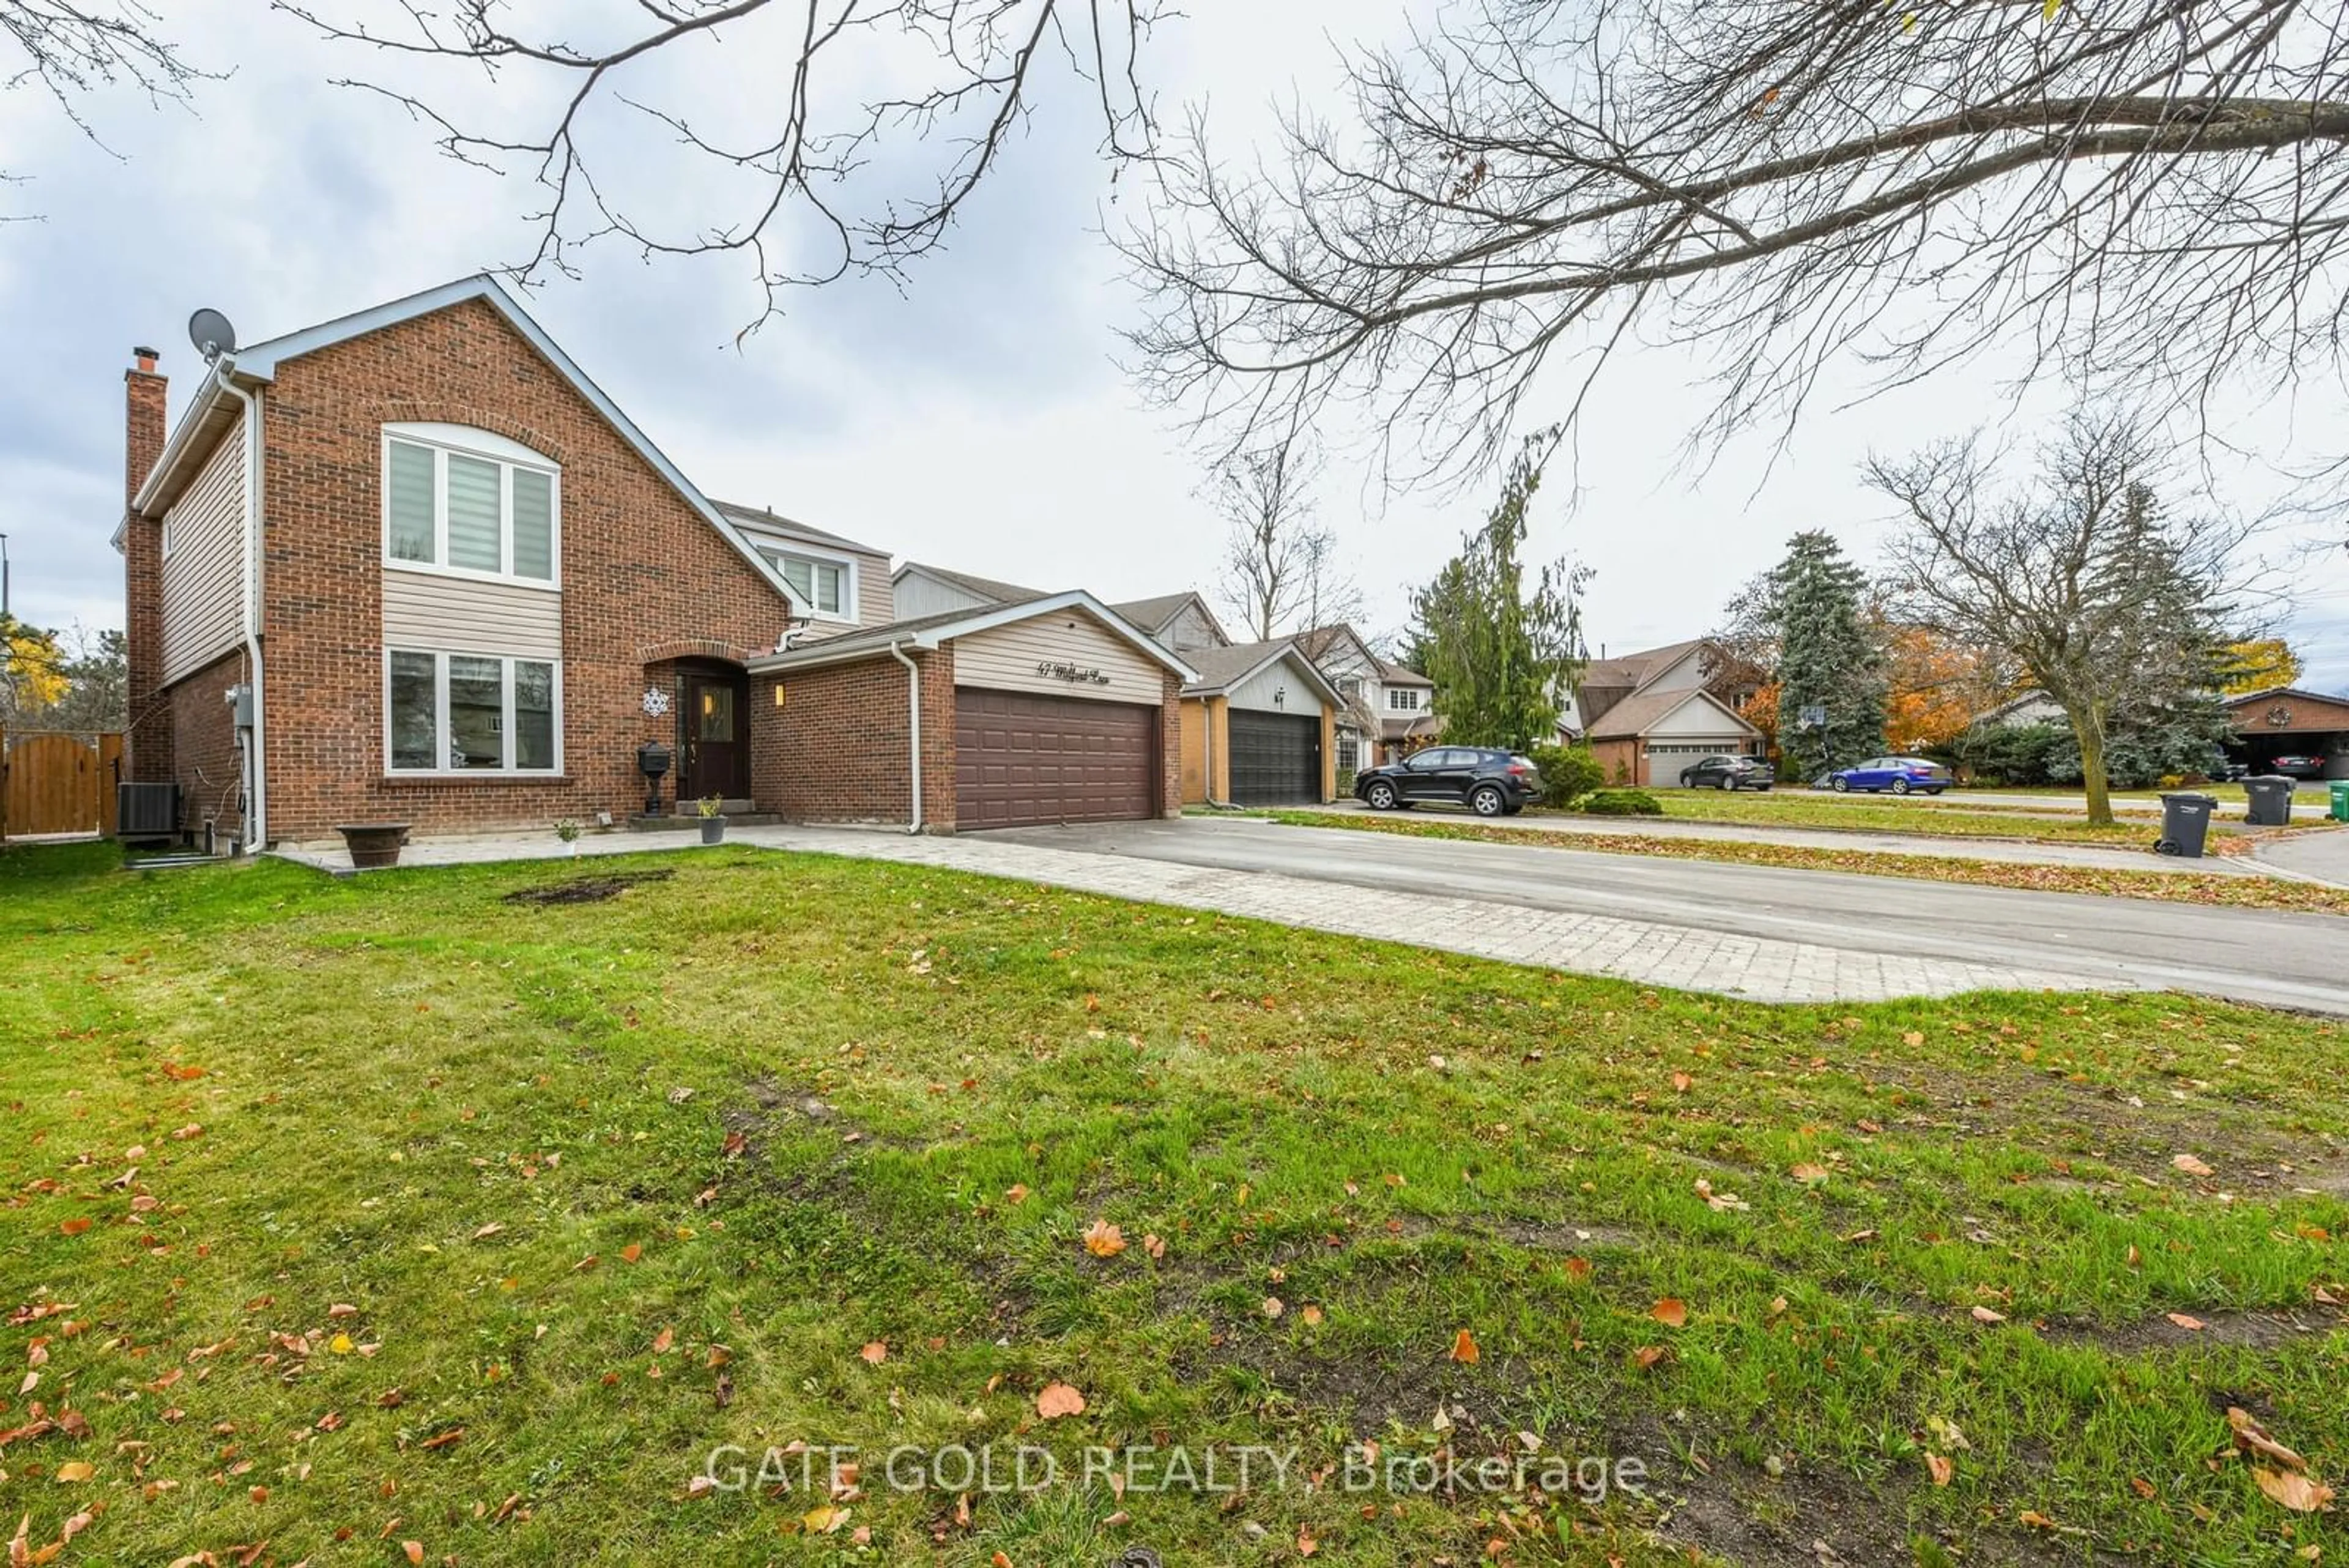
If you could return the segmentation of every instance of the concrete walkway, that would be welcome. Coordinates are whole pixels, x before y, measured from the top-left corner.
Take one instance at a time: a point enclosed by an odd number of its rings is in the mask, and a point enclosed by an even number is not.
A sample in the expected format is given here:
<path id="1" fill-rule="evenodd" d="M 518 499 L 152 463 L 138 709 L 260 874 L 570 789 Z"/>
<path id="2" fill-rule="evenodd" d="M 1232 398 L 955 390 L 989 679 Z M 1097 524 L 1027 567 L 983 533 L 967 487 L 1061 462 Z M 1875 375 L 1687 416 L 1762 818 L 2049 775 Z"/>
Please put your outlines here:
<path id="1" fill-rule="evenodd" d="M 1370 813 L 1368 807 L 1350 802 L 1316 809 L 1336 814 L 1373 815 L 1410 823 L 1464 823 L 1506 830 L 1565 834 L 1593 838 L 1639 836 L 1704 842 L 1754 843 L 1836 853 L 1895 854 L 1982 861 L 2116 870 L 2260 875 L 2263 868 L 2252 863 L 2214 857 L 2188 861 L 2152 853 L 2155 828 L 2147 824 L 2144 848 L 1953 837 L 1857 829 L 1779 826 L 1764 823 L 1716 823 L 1651 817 L 1611 818 L 1564 814 L 1479 818 L 1457 810 L 1421 808 L 1408 813 Z M 2030 824 L 2018 818 L 2017 832 L 2028 832 Z"/>
<path id="2" fill-rule="evenodd" d="M 1866 1002 L 1990 989 L 2136 989 L 2109 976 L 1852 949 L 1588 912 L 1537 909 L 1500 899 L 1350 887 L 1268 871 L 1206 867 L 1144 857 L 1057 848 L 989 836 L 918 837 L 879 830 L 754 826 L 729 831 L 730 843 L 933 867 L 1445 950 L 1526 965 L 1771 1002 Z M 403 856 L 403 867 L 566 858 L 571 850 L 547 833 L 419 840 Z M 581 840 L 582 857 L 698 847 L 692 835 L 615 834 Z M 347 875 L 348 857 L 337 848 L 279 850 L 285 859 Z"/>

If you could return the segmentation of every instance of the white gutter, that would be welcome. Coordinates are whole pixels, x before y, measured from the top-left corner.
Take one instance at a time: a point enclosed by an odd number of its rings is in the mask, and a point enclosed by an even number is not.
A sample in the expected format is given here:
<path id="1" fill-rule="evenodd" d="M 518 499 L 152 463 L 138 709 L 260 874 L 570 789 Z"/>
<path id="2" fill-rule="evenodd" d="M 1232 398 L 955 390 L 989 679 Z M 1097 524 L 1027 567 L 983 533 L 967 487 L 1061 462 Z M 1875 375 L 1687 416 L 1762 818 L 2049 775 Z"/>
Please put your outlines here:
<path id="1" fill-rule="evenodd" d="M 924 826 L 923 803 L 921 732 L 920 673 L 919 666 L 904 653 L 904 642 L 894 641 L 887 645 L 886 652 L 908 670 L 909 743 L 911 805 L 907 833 L 918 836 Z"/>
<path id="2" fill-rule="evenodd" d="M 252 697 L 253 721 L 250 741 L 250 795 L 244 824 L 245 849 L 255 852 L 266 845 L 265 712 L 261 634 L 262 614 L 264 458 L 261 393 L 242 390 L 228 378 L 234 368 L 233 357 L 223 353 L 215 362 L 212 375 L 217 385 L 238 399 L 243 406 L 245 441 L 245 555 L 243 576 L 243 631 Z"/>

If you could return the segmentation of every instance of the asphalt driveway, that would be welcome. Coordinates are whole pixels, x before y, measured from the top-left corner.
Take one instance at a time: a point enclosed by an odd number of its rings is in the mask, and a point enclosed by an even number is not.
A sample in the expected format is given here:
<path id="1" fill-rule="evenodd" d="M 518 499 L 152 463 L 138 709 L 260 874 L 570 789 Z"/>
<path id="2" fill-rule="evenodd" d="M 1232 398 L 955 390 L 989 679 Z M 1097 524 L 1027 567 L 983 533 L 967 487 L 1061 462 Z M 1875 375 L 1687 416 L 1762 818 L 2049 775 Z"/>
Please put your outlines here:
<path id="1" fill-rule="evenodd" d="M 2349 1015 L 2349 919 L 1993 888 L 1835 873 L 1286 826 L 1254 819 L 1185 819 L 1091 826 L 1023 829 L 977 836 L 985 840 L 1322 882 L 1341 900 L 1346 888 L 1474 899 L 1486 906 L 1600 916 L 1889 958 L 1932 959 L 2025 971 L 2053 970 L 2115 984 L 2189 991 Z"/>

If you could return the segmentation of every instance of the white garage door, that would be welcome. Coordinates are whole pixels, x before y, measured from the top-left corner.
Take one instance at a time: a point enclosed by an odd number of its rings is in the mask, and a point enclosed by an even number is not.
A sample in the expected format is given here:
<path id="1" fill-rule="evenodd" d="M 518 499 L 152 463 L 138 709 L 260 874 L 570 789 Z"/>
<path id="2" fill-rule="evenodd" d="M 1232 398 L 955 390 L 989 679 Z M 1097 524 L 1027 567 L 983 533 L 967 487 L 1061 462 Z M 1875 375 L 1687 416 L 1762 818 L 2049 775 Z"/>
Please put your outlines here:
<path id="1" fill-rule="evenodd" d="M 1680 788 L 1682 770 L 1709 756 L 1744 754 L 1748 747 L 1743 737 L 1727 737 L 1708 742 L 1657 743 L 1645 746 L 1647 777 L 1643 782 L 1651 788 Z"/>

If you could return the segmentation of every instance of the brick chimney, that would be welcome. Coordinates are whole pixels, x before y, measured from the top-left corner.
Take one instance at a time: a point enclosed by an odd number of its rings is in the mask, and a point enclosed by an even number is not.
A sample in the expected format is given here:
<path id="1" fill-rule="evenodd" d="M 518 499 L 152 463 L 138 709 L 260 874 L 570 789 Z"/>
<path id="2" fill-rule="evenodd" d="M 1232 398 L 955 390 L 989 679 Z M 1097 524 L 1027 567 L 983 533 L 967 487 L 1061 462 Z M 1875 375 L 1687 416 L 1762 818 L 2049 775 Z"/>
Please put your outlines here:
<path id="1" fill-rule="evenodd" d="M 130 502 L 160 459 L 167 439 L 167 379 L 156 370 L 160 356 L 152 348 L 134 348 L 135 368 L 126 371 L 126 495 L 124 536 L 129 731 L 125 737 L 125 777 L 155 783 L 173 778 L 172 727 L 169 707 L 160 701 L 161 524 L 131 514 Z"/>

